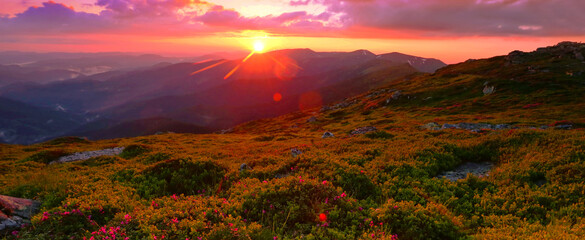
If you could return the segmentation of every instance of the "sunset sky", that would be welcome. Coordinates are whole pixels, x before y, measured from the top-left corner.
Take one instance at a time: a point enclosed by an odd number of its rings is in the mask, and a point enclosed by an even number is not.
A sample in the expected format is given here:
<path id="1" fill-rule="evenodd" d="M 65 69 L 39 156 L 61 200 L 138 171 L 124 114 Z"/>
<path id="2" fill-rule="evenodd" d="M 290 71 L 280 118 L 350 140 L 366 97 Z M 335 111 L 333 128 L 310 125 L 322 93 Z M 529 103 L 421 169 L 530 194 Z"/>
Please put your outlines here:
<path id="1" fill-rule="evenodd" d="M 0 50 L 88 52 L 118 51 L 127 52 L 155 53 L 173 56 L 186 56 L 217 52 L 249 51 L 257 39 L 264 41 L 268 50 L 287 48 L 310 48 L 317 51 L 350 51 L 360 49 L 367 49 L 375 53 L 398 52 L 420 56 L 438 58 L 448 63 L 455 63 L 471 58 L 481 58 L 504 54 L 516 49 L 525 51 L 567 40 L 585 42 L 585 1 L 580 0 L 321 0 L 81 0 L 0 0 Z"/>

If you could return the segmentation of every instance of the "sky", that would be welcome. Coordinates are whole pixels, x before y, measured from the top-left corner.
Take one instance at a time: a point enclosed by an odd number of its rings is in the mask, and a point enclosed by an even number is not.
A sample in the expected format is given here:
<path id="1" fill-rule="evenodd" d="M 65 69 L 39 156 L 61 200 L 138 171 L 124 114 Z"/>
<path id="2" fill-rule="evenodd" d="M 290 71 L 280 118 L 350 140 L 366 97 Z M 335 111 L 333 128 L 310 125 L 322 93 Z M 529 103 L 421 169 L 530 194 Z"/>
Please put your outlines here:
<path id="1" fill-rule="evenodd" d="M 10 50 L 46 52 L 109 52 L 114 51 L 164 54 L 170 56 L 194 56 L 208 53 L 250 51 L 256 41 L 262 41 L 268 50 L 295 48 L 310 48 L 316 51 L 351 51 L 359 49 L 366 49 L 376 53 L 400 52 L 413 55 L 436 58 L 451 63 L 506 54 L 514 50 L 530 51 L 563 41 L 585 42 L 585 1 L 581 0 L 340 0 L 53 0 L 0 0 L 0 51 Z"/>

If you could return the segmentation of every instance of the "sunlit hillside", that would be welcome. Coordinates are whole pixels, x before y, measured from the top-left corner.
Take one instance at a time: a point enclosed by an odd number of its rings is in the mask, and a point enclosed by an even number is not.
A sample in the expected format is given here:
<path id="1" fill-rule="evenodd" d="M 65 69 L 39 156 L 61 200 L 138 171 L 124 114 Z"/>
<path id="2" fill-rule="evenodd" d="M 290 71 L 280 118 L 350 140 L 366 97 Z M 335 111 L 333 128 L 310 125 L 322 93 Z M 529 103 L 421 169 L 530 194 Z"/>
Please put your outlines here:
<path id="1" fill-rule="evenodd" d="M 0 239 L 361 239 L 585 239 L 585 105 L 583 98 L 585 91 L 585 44 L 561 43 L 532 53 L 513 52 L 506 56 L 470 61 L 445 67 L 432 74 L 410 75 L 369 92 L 332 104 L 267 119 L 252 121 L 216 134 L 186 134 L 162 133 L 157 135 L 96 141 L 73 137 L 60 138 L 34 145 L 0 145 L 0 195 L 39 200 L 40 210 L 21 228 L 7 228 L 0 233 Z M 93 157 L 86 160 L 65 162 L 70 153 L 104 150 L 121 151 L 118 155 Z M 0 205 L 0 217 L 13 217 L 7 207 Z"/>

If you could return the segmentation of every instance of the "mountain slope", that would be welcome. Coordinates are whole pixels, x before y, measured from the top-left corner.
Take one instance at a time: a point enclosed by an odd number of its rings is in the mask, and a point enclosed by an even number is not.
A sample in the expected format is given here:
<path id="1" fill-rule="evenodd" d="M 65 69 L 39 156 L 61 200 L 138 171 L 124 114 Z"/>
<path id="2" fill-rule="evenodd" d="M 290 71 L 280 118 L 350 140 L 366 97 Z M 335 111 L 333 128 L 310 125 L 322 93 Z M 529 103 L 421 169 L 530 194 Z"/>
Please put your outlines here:
<path id="1" fill-rule="evenodd" d="M 76 116 L 60 111 L 32 106 L 24 103 L 3 98 L 0 98 L 0 142 L 19 144 L 26 144 L 46 140 L 51 137 L 55 137 L 74 127 L 79 126 L 83 120 Z"/>

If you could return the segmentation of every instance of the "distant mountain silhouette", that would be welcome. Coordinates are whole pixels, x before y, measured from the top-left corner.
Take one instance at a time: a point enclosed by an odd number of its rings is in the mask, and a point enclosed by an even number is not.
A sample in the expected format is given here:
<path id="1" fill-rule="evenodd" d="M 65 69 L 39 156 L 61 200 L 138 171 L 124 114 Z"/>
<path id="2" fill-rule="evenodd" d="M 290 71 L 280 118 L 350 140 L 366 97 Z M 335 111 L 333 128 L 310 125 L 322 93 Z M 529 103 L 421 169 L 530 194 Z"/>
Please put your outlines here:
<path id="1" fill-rule="evenodd" d="M 446 65 L 438 60 L 399 54 L 376 55 L 364 49 L 351 52 L 318 52 L 308 49 L 286 49 L 259 54 L 254 54 L 244 59 L 231 60 L 219 59 L 214 60 L 204 59 L 197 62 L 174 63 L 169 59 L 154 55 L 129 56 L 116 54 L 76 55 L 67 55 L 26 64 L 27 68 L 59 69 L 65 68 L 78 70 L 78 77 L 59 81 L 54 79 L 33 81 L 14 79 L 0 89 L 0 96 L 44 108 L 62 107 L 70 113 L 88 119 L 81 128 L 70 129 L 72 134 L 86 133 L 99 138 L 126 135 L 106 134 L 97 134 L 98 131 L 133 122 L 146 129 L 148 119 L 167 119 L 168 124 L 158 124 L 159 128 L 146 131 L 123 131 L 131 136 L 151 131 L 164 131 L 170 125 L 191 124 L 196 131 L 192 132 L 210 131 L 229 127 L 242 122 L 264 117 L 275 116 L 304 108 L 333 102 L 420 72 L 431 72 Z M 79 73 L 98 66 L 110 66 L 113 70 L 86 76 Z M 282 96 L 282 100 L 274 101 L 274 94 Z M 93 121 L 106 121 L 106 125 L 94 124 Z M 38 73 L 41 80 L 46 73 Z M 21 61 L 30 56 L 22 56 Z"/>

